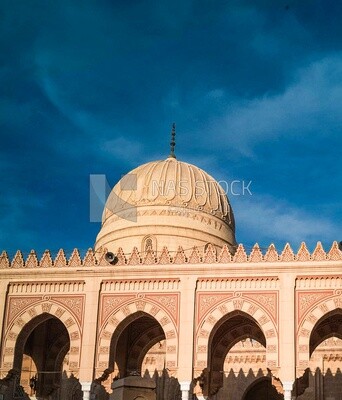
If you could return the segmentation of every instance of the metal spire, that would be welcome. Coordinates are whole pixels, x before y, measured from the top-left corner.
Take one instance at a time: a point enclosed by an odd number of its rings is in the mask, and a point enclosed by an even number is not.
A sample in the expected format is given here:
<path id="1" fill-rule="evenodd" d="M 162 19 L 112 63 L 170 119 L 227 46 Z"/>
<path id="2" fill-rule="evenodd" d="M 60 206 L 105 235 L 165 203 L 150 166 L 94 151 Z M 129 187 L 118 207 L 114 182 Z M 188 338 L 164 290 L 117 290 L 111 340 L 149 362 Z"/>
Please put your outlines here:
<path id="1" fill-rule="evenodd" d="M 176 144 L 175 140 L 176 130 L 175 132 L 176 126 L 174 122 L 172 125 L 171 138 L 170 147 L 171 149 L 169 157 L 176 158 L 174 151 L 175 145 Z"/>

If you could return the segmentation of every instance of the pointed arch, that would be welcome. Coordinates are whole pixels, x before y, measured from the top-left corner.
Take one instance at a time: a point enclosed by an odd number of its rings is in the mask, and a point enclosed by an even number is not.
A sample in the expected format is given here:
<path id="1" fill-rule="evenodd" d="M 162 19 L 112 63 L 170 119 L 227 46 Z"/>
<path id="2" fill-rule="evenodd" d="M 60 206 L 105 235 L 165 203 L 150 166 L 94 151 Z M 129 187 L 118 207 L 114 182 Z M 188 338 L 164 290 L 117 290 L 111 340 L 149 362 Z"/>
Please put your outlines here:
<path id="1" fill-rule="evenodd" d="M 145 315 L 155 320 L 160 327 L 160 331 L 156 334 L 154 338 L 165 338 L 167 350 L 166 357 L 166 367 L 171 371 L 176 371 L 178 364 L 178 329 L 174 320 L 167 309 L 160 304 L 146 297 L 142 300 L 130 299 L 118 308 L 112 311 L 104 321 L 99 330 L 99 334 L 97 342 L 96 355 L 96 368 L 99 373 L 107 368 L 112 368 L 113 357 L 110 352 L 112 338 L 118 336 L 123 329 L 140 316 Z M 147 343 L 143 341 L 138 358 L 142 362 L 143 359 L 142 354 L 146 355 Z M 154 344 L 153 339 L 149 342 Z"/>
<path id="2" fill-rule="evenodd" d="M 257 296 L 256 299 L 248 297 L 248 294 L 237 292 L 227 299 L 227 294 L 222 294 L 222 300 L 218 301 L 204 313 L 200 317 L 195 334 L 195 375 L 199 376 L 204 368 L 208 367 L 209 361 L 209 340 L 216 324 L 221 320 L 234 313 L 238 313 L 254 321 L 259 328 L 265 338 L 266 356 L 267 367 L 273 370 L 278 367 L 279 354 L 278 337 L 278 332 L 275 315 L 271 313 L 270 309 L 265 306 L 259 301 Z M 245 332 L 248 336 L 251 332 Z M 241 331 L 238 335 L 242 334 Z"/>
<path id="3" fill-rule="evenodd" d="M 64 297 L 61 301 L 45 296 L 31 298 L 28 296 L 22 300 L 22 308 L 12 314 L 10 309 L 7 315 L 14 315 L 11 319 L 7 319 L 8 322 L 5 330 L 1 356 L 2 368 L 9 371 L 18 361 L 15 357 L 15 349 L 17 345 L 17 341 L 24 337 L 21 332 L 25 330 L 30 331 L 34 330 L 34 319 L 38 317 L 43 321 L 52 317 L 57 318 L 65 327 L 70 339 L 70 347 L 73 350 L 70 355 L 69 362 L 69 368 L 75 376 L 78 376 L 80 361 L 80 356 L 82 332 L 81 322 L 79 316 L 67 304 Z"/>
<path id="4" fill-rule="evenodd" d="M 338 289 L 334 291 L 332 295 L 328 296 L 323 296 L 317 301 L 306 311 L 297 328 L 297 377 L 301 376 L 309 365 L 310 357 L 316 346 L 329 336 L 329 331 L 325 329 L 320 329 L 320 333 L 318 333 L 317 328 L 321 326 L 324 321 L 329 322 L 329 318 L 333 316 L 342 316 L 342 291 Z M 332 328 L 330 333 L 338 336 L 341 332 L 339 331 Z"/>

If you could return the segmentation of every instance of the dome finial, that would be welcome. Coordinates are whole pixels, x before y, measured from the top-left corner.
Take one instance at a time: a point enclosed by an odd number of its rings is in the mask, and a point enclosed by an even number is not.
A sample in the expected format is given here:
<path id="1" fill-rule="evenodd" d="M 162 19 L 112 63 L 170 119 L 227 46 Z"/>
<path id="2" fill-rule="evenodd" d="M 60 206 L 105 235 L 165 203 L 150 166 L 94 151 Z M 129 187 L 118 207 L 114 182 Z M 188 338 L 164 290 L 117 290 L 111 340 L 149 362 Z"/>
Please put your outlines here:
<path id="1" fill-rule="evenodd" d="M 172 124 L 171 138 L 170 147 L 171 149 L 169 157 L 176 158 L 174 151 L 175 146 L 176 142 L 175 144 L 176 127 L 175 123 Z"/>

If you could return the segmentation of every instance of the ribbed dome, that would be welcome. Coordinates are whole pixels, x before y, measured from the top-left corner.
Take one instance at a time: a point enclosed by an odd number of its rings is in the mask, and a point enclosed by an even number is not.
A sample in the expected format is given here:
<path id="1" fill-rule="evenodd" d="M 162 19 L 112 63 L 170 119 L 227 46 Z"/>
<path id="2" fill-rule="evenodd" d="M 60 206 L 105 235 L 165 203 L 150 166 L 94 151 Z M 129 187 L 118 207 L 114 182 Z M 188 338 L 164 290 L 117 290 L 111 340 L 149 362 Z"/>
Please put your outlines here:
<path id="1" fill-rule="evenodd" d="M 201 169 L 193 165 L 169 157 L 165 160 L 149 162 L 136 168 L 123 177 L 114 187 L 108 199 L 103 213 L 101 230 L 97 238 L 96 247 L 104 246 L 113 251 L 120 247 L 128 245 L 130 249 L 134 246 L 144 248 L 143 239 L 149 236 L 153 236 L 153 247 L 159 247 L 153 250 L 161 250 L 162 246 L 167 245 L 170 251 L 175 250 L 180 246 L 200 246 L 210 242 L 218 246 L 225 244 L 235 245 L 235 230 L 233 213 L 226 195 L 222 188 L 211 176 Z"/>

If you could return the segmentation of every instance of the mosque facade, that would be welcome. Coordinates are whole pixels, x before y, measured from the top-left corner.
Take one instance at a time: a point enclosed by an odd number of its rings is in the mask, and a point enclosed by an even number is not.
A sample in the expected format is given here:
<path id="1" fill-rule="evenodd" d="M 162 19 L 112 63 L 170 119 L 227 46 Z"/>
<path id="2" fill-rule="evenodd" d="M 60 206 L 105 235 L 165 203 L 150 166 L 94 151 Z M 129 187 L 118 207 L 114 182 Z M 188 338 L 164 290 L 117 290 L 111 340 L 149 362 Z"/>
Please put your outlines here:
<path id="1" fill-rule="evenodd" d="M 207 173 L 196 166 L 176 160 L 173 150 L 166 160 L 150 162 L 135 169 L 120 180 L 109 195 L 103 214 L 101 227 L 93 248 L 83 255 L 76 249 L 69 256 L 62 250 L 53 256 L 48 250 L 39 258 L 33 250 L 26 258 L 19 250 L 11 260 L 4 250 L 0 257 L 0 308 L 1 318 L 0 399 L 83 400 L 91 399 L 188 400 L 198 399 L 221 400 L 342 400 L 342 253 L 336 241 L 326 250 L 319 242 L 311 253 L 303 242 L 295 251 L 289 244 L 278 251 L 273 244 L 262 250 L 257 244 L 249 251 L 235 241 L 235 220 L 229 200 L 220 185 Z M 136 396 L 119 394 L 120 381 L 139 378 L 152 383 L 150 393 L 142 391 Z"/>

